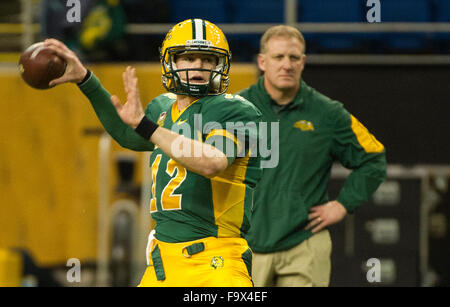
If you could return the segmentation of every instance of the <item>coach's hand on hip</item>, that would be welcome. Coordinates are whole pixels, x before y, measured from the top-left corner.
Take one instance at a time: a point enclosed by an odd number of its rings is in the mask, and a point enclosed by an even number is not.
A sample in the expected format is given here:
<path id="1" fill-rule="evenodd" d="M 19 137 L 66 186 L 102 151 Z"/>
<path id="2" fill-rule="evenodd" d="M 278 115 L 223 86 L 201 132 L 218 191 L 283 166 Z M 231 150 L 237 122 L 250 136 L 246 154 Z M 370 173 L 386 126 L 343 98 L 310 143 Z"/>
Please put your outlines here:
<path id="1" fill-rule="evenodd" d="M 312 233 L 316 233 L 328 226 L 336 223 L 342 220 L 346 216 L 347 212 L 344 206 L 338 201 L 334 200 L 324 204 L 312 207 L 309 212 L 308 217 L 309 222 L 305 229 L 308 230 L 312 229 Z"/>

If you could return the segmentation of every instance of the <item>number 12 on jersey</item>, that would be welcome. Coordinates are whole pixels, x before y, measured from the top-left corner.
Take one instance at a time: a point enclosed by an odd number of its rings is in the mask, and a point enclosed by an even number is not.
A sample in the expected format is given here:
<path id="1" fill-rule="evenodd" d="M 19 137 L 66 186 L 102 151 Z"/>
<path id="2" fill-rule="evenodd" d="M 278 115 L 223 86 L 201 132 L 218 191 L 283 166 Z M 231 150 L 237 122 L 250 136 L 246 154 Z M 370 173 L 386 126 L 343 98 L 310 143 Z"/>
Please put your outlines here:
<path id="1" fill-rule="evenodd" d="M 167 162 L 167 166 L 165 171 L 171 178 L 170 180 L 164 188 L 161 194 L 157 196 L 161 197 L 161 204 L 162 210 L 180 210 L 181 208 L 182 194 L 174 194 L 174 192 L 183 182 L 187 176 L 187 172 L 185 168 L 180 165 L 172 159 Z M 156 186 L 156 175 L 159 169 L 161 163 L 162 155 L 158 154 L 155 159 L 151 166 L 152 170 L 152 198 L 150 204 L 150 212 L 156 212 L 157 210 L 156 201 L 157 203 Z M 175 175 L 176 170 L 176 177 Z"/>

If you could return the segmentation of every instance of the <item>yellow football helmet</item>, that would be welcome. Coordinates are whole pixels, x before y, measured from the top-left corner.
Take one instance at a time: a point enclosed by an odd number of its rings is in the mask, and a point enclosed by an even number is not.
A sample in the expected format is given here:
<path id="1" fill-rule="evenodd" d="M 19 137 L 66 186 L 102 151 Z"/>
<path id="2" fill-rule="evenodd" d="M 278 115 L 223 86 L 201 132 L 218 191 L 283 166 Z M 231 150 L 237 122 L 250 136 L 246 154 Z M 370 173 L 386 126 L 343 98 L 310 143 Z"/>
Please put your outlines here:
<path id="1" fill-rule="evenodd" d="M 218 95 L 223 93 L 227 90 L 229 83 L 229 74 L 231 55 L 227 40 L 220 28 L 208 21 L 200 19 L 188 19 L 177 24 L 168 32 L 164 40 L 160 49 L 160 56 L 162 68 L 162 82 L 165 88 L 172 93 L 193 96 L 197 96 Z M 197 53 L 210 54 L 216 56 L 218 60 L 216 68 L 212 70 L 204 69 L 177 69 L 175 62 L 175 56 L 184 53 Z M 186 76 L 191 71 L 211 71 L 208 83 L 196 84 L 189 83 L 189 78 L 185 81 L 180 78 L 180 72 L 186 72 Z"/>

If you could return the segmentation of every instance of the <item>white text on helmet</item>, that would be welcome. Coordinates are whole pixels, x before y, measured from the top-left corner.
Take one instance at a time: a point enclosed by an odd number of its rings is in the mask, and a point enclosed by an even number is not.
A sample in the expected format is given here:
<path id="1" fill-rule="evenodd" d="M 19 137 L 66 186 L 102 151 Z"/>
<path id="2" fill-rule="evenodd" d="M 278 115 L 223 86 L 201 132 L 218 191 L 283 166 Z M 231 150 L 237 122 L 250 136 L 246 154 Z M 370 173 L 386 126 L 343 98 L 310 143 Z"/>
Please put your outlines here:
<path id="1" fill-rule="evenodd" d="M 196 45 L 211 46 L 212 44 L 212 42 L 208 40 L 187 40 L 186 42 L 186 46 Z"/>

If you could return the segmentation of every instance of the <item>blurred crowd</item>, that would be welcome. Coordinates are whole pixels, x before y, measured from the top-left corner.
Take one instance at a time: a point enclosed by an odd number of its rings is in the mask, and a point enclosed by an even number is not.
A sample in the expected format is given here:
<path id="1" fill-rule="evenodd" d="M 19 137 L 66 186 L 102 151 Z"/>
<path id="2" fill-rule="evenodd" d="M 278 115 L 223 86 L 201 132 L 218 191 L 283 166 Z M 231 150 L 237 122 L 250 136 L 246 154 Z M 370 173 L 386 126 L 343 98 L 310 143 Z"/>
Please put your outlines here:
<path id="1" fill-rule="evenodd" d="M 63 41 L 83 58 L 90 61 L 145 61 L 158 60 L 158 48 L 163 38 L 162 35 L 128 35 L 125 30 L 126 23 L 168 23 L 168 9 L 166 1 L 160 0 L 145 1 L 135 0 L 83 0 L 81 6 L 81 22 L 69 22 L 66 17 L 68 10 L 65 0 L 43 0 L 41 17 L 42 33 L 43 38 L 53 37 Z"/>
<path id="2" fill-rule="evenodd" d="M 217 24 L 226 23 L 284 23 L 284 1 L 272 0 L 248 0 L 244 2 L 237 0 L 154 0 L 150 1 L 138 0 L 81 0 L 81 22 L 69 22 L 66 17 L 68 9 L 68 0 L 41 0 L 41 21 L 43 38 L 54 37 L 63 41 L 80 55 L 86 61 L 159 61 L 159 50 L 164 34 L 131 34 L 126 31 L 126 24 L 146 23 L 161 23 L 174 24 L 187 18 L 203 18 Z M 368 33 L 306 33 L 305 37 L 308 42 L 307 53 L 394 54 L 430 54 L 434 53 L 445 54 L 450 53 L 450 32 Z M 366 14 L 368 9 L 364 1 L 356 0 L 323 1 L 300 0 L 297 6 L 297 18 L 299 22 L 344 22 L 367 23 Z M 432 0 L 414 0 L 408 1 L 401 0 L 393 2 L 383 2 L 381 9 L 381 22 L 449 22 L 450 16 L 449 10 L 450 1 Z M 258 51 L 260 34 L 227 33 L 234 62 L 253 62 Z"/>

